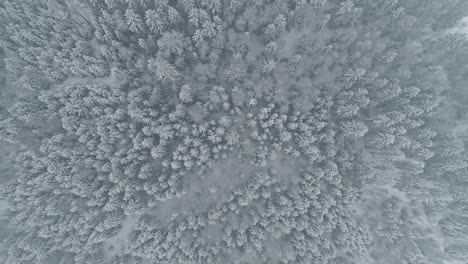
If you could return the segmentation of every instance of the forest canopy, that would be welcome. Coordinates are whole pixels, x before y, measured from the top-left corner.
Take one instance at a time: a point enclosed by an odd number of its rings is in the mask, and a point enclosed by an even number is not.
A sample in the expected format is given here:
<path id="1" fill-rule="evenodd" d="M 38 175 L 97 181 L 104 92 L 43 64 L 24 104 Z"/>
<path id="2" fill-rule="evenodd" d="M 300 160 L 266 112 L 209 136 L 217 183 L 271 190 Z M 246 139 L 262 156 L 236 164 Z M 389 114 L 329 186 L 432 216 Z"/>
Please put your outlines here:
<path id="1" fill-rule="evenodd" d="M 468 0 L 0 0 L 0 263 L 17 264 L 239 264 L 243 263 L 302 264 L 465 264 L 468 258 L 468 153 L 464 146 L 468 141 Z"/>

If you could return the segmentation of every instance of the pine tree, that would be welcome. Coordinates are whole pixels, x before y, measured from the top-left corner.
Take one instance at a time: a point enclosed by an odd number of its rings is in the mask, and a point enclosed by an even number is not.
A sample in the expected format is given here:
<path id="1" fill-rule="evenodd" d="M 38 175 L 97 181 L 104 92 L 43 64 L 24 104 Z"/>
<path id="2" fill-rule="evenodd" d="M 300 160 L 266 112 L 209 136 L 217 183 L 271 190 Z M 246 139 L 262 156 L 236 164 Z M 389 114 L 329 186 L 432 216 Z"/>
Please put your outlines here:
<path id="1" fill-rule="evenodd" d="M 189 43 L 188 39 L 187 39 L 182 33 L 174 31 L 170 31 L 172 32 L 165 32 L 157 42 L 159 48 L 162 53 L 165 57 L 169 57 L 171 54 L 175 54 L 180 56 L 184 50 L 185 49 L 186 49 Z"/>
<path id="2" fill-rule="evenodd" d="M 174 66 L 173 66 L 163 58 L 150 58 L 148 61 L 148 69 L 155 74 L 155 77 L 159 80 L 166 82 L 173 81 L 180 75 Z"/>
<path id="3" fill-rule="evenodd" d="M 140 32 L 144 30 L 144 26 L 143 21 L 140 15 L 136 13 L 135 12 L 133 9 L 127 9 L 125 13 L 125 16 L 127 23 L 129 26 L 130 31 L 135 32 Z"/>
<path id="4" fill-rule="evenodd" d="M 341 128 L 345 136 L 359 137 L 363 137 L 368 131 L 368 130 L 367 126 L 362 122 L 353 120 L 351 121 L 347 121 L 342 123 Z"/>
<path id="5" fill-rule="evenodd" d="M 162 32 L 167 26 L 168 22 L 164 14 L 158 10 L 146 10 L 145 13 L 145 22 L 146 24 L 153 32 L 158 33 Z"/>

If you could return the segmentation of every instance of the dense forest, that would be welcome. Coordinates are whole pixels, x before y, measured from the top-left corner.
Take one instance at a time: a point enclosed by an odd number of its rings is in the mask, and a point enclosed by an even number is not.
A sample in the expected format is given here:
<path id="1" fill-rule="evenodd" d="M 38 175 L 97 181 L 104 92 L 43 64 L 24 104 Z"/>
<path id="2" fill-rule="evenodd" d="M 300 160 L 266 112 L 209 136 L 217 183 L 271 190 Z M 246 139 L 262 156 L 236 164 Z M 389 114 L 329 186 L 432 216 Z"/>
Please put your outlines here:
<path id="1" fill-rule="evenodd" d="M 468 125 L 468 0 L 0 0 L 0 263 L 15 264 L 411 264 L 468 264 Z"/>

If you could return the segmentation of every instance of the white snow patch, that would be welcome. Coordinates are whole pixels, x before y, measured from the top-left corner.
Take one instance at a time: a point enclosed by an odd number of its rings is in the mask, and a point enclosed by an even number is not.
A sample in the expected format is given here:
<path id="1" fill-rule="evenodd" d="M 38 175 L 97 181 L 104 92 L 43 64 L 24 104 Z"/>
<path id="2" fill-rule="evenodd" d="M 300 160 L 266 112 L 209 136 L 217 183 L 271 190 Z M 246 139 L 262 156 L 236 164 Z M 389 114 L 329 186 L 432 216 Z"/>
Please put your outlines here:
<path id="1" fill-rule="evenodd" d="M 217 162 L 213 167 L 204 172 L 201 176 L 196 173 L 192 173 L 184 176 L 184 187 L 186 194 L 182 197 L 164 201 L 159 204 L 151 210 L 151 214 L 157 217 L 161 223 L 169 223 L 174 214 L 188 215 L 193 213 L 197 215 L 206 212 L 212 207 L 219 205 L 228 199 L 231 194 L 233 189 L 246 181 L 256 168 L 244 161 L 234 158 Z M 209 191 L 211 186 L 216 186 L 217 191 L 213 193 Z"/>
<path id="2" fill-rule="evenodd" d="M 121 230 L 115 235 L 106 241 L 104 243 L 104 248 L 108 250 L 106 253 L 106 260 L 110 261 L 112 258 L 121 254 L 128 241 L 128 237 L 138 222 L 139 216 L 128 216 L 122 224 Z"/>

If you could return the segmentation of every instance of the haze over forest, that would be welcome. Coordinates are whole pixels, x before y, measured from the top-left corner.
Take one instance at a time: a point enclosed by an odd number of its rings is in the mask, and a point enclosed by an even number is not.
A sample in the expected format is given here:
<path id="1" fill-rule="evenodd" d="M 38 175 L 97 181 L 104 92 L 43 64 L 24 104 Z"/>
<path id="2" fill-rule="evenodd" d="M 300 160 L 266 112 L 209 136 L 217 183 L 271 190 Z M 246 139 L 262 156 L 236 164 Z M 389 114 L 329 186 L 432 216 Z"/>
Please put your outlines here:
<path id="1" fill-rule="evenodd" d="M 468 0 L 0 0 L 0 263 L 21 264 L 468 264 L 468 117 Z"/>

